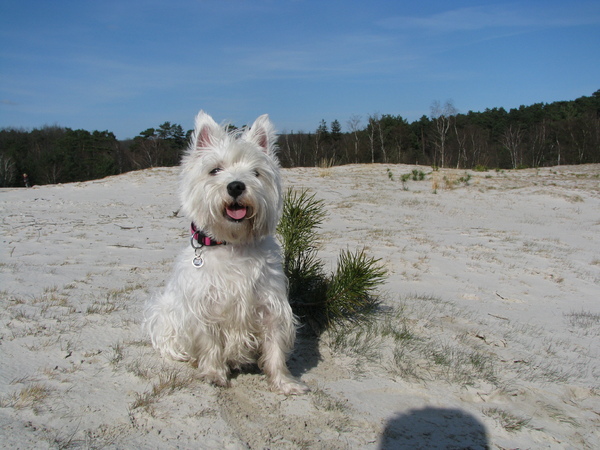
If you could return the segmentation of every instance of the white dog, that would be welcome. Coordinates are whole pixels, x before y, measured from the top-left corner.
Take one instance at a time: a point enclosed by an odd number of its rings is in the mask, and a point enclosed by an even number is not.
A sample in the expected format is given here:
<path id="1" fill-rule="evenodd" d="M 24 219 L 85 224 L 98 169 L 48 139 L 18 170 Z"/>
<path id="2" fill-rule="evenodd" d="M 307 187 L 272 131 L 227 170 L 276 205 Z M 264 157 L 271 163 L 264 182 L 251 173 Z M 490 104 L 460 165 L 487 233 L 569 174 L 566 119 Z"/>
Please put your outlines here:
<path id="1" fill-rule="evenodd" d="M 192 245 L 184 251 L 176 264 L 174 272 L 163 294 L 151 300 L 146 309 L 145 327 L 151 337 L 153 345 L 165 356 L 197 365 L 204 379 L 221 386 L 228 386 L 230 371 L 256 362 L 266 374 L 273 389 L 285 394 L 302 394 L 309 388 L 292 377 L 286 365 L 286 357 L 293 348 L 296 331 L 296 321 L 287 298 L 287 280 L 283 272 L 280 249 L 273 236 L 282 210 L 282 198 L 279 164 L 275 156 L 276 136 L 268 115 L 260 116 L 251 127 L 238 131 L 226 131 L 202 110 L 196 118 L 195 128 L 188 151 L 182 161 L 180 192 L 183 213 L 192 220 Z"/>

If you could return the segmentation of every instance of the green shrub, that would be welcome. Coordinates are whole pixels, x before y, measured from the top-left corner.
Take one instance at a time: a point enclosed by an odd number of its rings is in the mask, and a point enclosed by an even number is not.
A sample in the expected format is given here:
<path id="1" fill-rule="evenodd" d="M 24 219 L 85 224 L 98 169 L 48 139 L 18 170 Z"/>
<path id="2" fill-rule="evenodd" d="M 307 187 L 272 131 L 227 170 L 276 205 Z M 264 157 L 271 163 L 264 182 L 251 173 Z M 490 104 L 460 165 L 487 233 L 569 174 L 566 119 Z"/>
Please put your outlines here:
<path id="1" fill-rule="evenodd" d="M 456 184 L 458 184 L 462 183 L 466 186 L 468 186 L 471 179 L 471 175 L 467 173 L 466 172 L 464 176 L 459 178 L 456 182 Z"/>
<path id="2" fill-rule="evenodd" d="M 323 203 L 305 190 L 298 192 L 291 189 L 286 192 L 284 199 L 283 215 L 278 227 L 284 258 L 284 270 L 289 282 L 289 299 L 294 312 L 302 322 L 311 326 L 314 331 L 318 333 L 335 324 L 347 321 L 360 321 L 376 310 L 379 303 L 376 293 L 377 287 L 385 281 L 386 272 L 379 260 L 367 256 L 363 250 L 341 252 L 335 273 L 329 275 L 325 274 L 323 262 L 317 257 L 318 237 L 318 229 L 325 216 Z"/>
<path id="3" fill-rule="evenodd" d="M 415 170 L 412 171 L 412 180 L 415 181 L 422 181 L 425 177 L 425 176 L 424 172 L 420 171 L 415 169 Z"/>

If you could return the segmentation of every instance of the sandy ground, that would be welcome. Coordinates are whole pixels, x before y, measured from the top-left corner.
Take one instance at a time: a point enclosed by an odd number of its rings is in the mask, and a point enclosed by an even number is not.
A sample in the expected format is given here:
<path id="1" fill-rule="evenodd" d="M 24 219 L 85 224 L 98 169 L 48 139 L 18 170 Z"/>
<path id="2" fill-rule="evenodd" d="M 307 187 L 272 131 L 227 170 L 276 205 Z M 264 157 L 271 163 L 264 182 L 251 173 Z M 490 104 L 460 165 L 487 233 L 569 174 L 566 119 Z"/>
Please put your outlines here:
<path id="1" fill-rule="evenodd" d="M 163 286 L 179 248 L 188 244 L 188 220 L 177 216 L 177 169 L 153 169 L 85 183 L 0 190 L 0 441 L 5 448 L 320 448 L 326 449 L 431 448 L 600 448 L 600 165 L 547 168 L 539 170 L 470 172 L 409 166 L 358 165 L 323 169 L 310 168 L 283 170 L 287 187 L 306 188 L 324 200 L 328 214 L 322 229 L 320 255 L 332 271 L 339 250 L 365 248 L 368 254 L 380 259 L 390 273 L 381 293 L 386 313 L 374 324 L 327 333 L 317 340 L 301 333 L 289 366 L 313 390 L 305 396 L 287 397 L 270 392 L 262 373 L 242 373 L 227 390 L 202 383 L 187 365 L 161 360 L 139 329 L 144 299 Z M 426 173 L 425 180 L 401 182 L 401 176 L 415 169 Z"/>

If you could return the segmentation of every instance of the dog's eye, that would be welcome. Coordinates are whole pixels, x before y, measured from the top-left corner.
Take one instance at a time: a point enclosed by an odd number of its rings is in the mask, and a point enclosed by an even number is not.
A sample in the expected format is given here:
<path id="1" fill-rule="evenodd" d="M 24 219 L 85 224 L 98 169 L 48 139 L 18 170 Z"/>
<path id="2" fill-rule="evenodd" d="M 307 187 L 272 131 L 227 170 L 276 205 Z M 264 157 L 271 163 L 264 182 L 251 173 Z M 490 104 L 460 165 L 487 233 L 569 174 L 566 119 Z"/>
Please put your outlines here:
<path id="1" fill-rule="evenodd" d="M 221 172 L 222 172 L 223 169 L 219 168 L 215 168 L 209 172 L 211 176 L 212 175 L 216 175 Z"/>
<path id="2" fill-rule="evenodd" d="M 260 176 L 260 173 L 258 171 L 254 171 L 255 176 L 258 177 Z"/>

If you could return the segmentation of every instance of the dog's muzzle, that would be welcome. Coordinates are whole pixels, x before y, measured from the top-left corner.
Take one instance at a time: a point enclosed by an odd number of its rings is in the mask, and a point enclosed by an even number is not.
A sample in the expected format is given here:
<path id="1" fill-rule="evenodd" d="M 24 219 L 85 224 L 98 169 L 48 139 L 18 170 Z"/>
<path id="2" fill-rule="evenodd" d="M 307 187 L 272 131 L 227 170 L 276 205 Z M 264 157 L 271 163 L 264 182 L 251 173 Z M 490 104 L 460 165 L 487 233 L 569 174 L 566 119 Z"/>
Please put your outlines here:
<path id="1" fill-rule="evenodd" d="M 230 220 L 237 221 L 241 221 L 246 218 L 248 213 L 248 209 L 246 206 L 242 205 L 236 201 L 230 205 L 226 206 L 225 211 L 226 215 Z M 233 181 L 227 185 L 227 191 L 230 196 L 235 200 L 245 192 L 246 186 L 243 182 L 239 181 Z"/>

